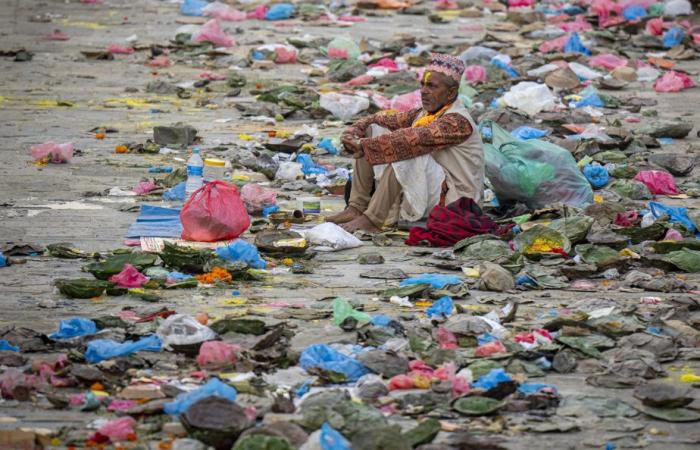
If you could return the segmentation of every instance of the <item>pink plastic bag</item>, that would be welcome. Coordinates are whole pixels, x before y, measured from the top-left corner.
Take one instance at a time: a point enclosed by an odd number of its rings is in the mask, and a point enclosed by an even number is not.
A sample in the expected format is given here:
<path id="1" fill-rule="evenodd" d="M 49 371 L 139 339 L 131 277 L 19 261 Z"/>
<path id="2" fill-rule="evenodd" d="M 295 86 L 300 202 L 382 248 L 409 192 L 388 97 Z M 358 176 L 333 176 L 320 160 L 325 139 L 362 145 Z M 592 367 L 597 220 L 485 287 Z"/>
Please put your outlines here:
<path id="1" fill-rule="evenodd" d="M 225 80 L 227 77 L 224 75 L 208 71 L 206 71 L 199 74 L 199 78 L 206 79 L 212 81 L 218 81 Z"/>
<path id="2" fill-rule="evenodd" d="M 593 27 L 589 22 L 585 20 L 584 15 L 577 15 L 574 21 L 559 23 L 559 28 L 566 32 L 579 32 L 591 30 Z"/>
<path id="3" fill-rule="evenodd" d="M 656 81 L 653 86 L 654 90 L 658 92 L 678 92 L 682 90 L 694 87 L 694 83 L 692 79 L 685 74 L 674 71 L 669 71 Z"/>
<path id="4" fill-rule="evenodd" d="M 251 213 L 260 212 L 264 207 L 276 204 L 276 193 L 274 190 L 265 188 L 255 183 L 248 183 L 241 188 L 241 198 L 243 201 L 248 212 Z"/>
<path id="5" fill-rule="evenodd" d="M 231 37 L 225 34 L 221 27 L 218 19 L 212 19 L 204 24 L 200 30 L 192 38 L 192 43 L 209 42 L 220 47 L 231 47 L 235 45 L 235 40 Z"/>
<path id="6" fill-rule="evenodd" d="M 258 5 L 255 9 L 255 10 L 247 13 L 248 20 L 249 19 L 265 20 L 265 16 L 267 12 L 268 8 L 266 5 Z"/>
<path id="7" fill-rule="evenodd" d="M 544 53 L 555 52 L 559 52 L 563 51 L 564 46 L 570 37 L 567 35 L 566 35 L 547 41 L 546 41 L 539 46 L 539 52 Z"/>
<path id="8" fill-rule="evenodd" d="M 140 404 L 134 400 L 115 399 L 110 402 L 108 408 L 107 406 L 108 411 L 125 411 L 130 409 Z"/>
<path id="9" fill-rule="evenodd" d="M 138 195 L 144 195 L 150 192 L 156 188 L 156 186 L 154 182 L 150 180 L 148 181 L 142 181 L 137 184 L 138 185 L 133 188 L 133 192 L 134 192 Z"/>
<path id="10" fill-rule="evenodd" d="M 653 18 L 647 22 L 645 29 L 646 33 L 653 36 L 661 36 L 664 31 L 664 23 L 663 18 Z"/>
<path id="11" fill-rule="evenodd" d="M 124 417 L 107 422 L 97 430 L 97 434 L 108 438 L 112 442 L 120 442 L 134 439 L 134 428 L 136 421 L 131 417 Z M 97 442 L 101 441 L 98 437 Z"/>
<path id="12" fill-rule="evenodd" d="M 611 54 L 603 54 L 594 56 L 589 59 L 589 66 L 594 67 L 603 68 L 612 71 L 620 67 L 626 66 L 628 62 L 627 59 L 619 57 L 615 55 Z"/>
<path id="13" fill-rule="evenodd" d="M 454 349 L 458 348 L 457 338 L 454 333 L 451 332 L 445 328 L 443 327 L 438 329 L 438 339 L 439 345 L 441 349 Z"/>
<path id="14" fill-rule="evenodd" d="M 374 79 L 373 75 L 363 74 L 352 79 L 345 84 L 348 86 L 360 86 L 365 85 L 371 83 Z"/>
<path id="15" fill-rule="evenodd" d="M 413 379 L 407 375 L 396 375 L 389 380 L 388 387 L 389 391 L 398 390 L 413 389 L 414 385 Z"/>
<path id="16" fill-rule="evenodd" d="M 180 218 L 183 226 L 182 239 L 193 241 L 199 241 L 210 242 L 235 239 L 245 232 L 250 224 L 250 219 L 236 187 L 223 181 L 212 181 L 193 193 L 180 212 Z"/>
<path id="17" fill-rule="evenodd" d="M 470 65 L 465 68 L 464 76 L 466 80 L 472 83 L 485 82 L 487 81 L 487 71 L 483 66 L 479 65 Z"/>
<path id="18" fill-rule="evenodd" d="M 510 8 L 514 8 L 531 7 L 535 4 L 535 0 L 508 0 L 508 5 Z"/>
<path id="19" fill-rule="evenodd" d="M 422 105 L 420 90 L 417 90 L 409 93 L 396 96 L 390 101 L 390 108 L 397 110 L 401 112 L 406 112 L 421 107 Z"/>
<path id="20" fill-rule="evenodd" d="M 66 41 L 70 39 L 70 37 L 61 31 L 57 29 L 50 34 L 46 36 L 47 41 L 48 40 L 57 41 Z"/>
<path id="21" fill-rule="evenodd" d="M 673 176 L 669 173 L 663 171 L 653 170 L 648 171 L 640 171 L 634 178 L 634 180 L 641 182 L 646 185 L 649 190 L 652 194 L 667 195 L 675 195 L 679 193 L 678 189 L 675 183 Z"/>
<path id="22" fill-rule="evenodd" d="M 201 345 L 197 359 L 197 364 L 203 369 L 218 370 L 230 367 L 236 362 L 236 352 L 240 351 L 240 347 L 236 345 L 220 341 L 206 341 Z"/>
<path id="23" fill-rule="evenodd" d="M 247 13 L 233 8 L 228 5 L 218 2 L 213 2 L 206 6 L 202 10 L 204 16 L 219 19 L 225 21 L 244 21 L 247 17 Z"/>
<path id="24" fill-rule="evenodd" d="M 348 59 L 348 52 L 346 49 L 332 48 L 328 48 L 327 55 L 330 59 Z"/>
<path id="25" fill-rule="evenodd" d="M 475 356 L 482 357 L 490 356 L 497 353 L 505 353 L 508 351 L 503 344 L 499 341 L 493 341 L 486 344 L 479 346 L 475 351 Z"/>
<path id="26" fill-rule="evenodd" d="M 459 5 L 453 0 L 437 0 L 436 5 L 436 9 L 441 10 L 451 10 L 458 9 Z"/>
<path id="27" fill-rule="evenodd" d="M 611 0 L 595 0 L 592 4 L 589 10 L 595 13 L 598 17 L 599 25 L 603 26 L 604 23 L 608 21 L 612 12 L 619 16 L 623 8 L 620 5 Z"/>
<path id="28" fill-rule="evenodd" d="M 108 48 L 107 52 L 111 53 L 112 54 L 125 54 L 129 55 L 134 53 L 135 50 L 131 47 L 127 47 L 116 44 L 111 44 Z"/>
<path id="29" fill-rule="evenodd" d="M 150 279 L 142 274 L 132 265 L 127 263 L 119 274 L 114 275 L 110 277 L 109 281 L 116 283 L 118 287 L 127 288 L 137 288 L 142 286 Z"/>
<path id="30" fill-rule="evenodd" d="M 398 67 L 397 63 L 393 60 L 389 58 L 383 58 L 381 59 L 375 63 L 368 66 L 370 68 L 385 68 L 389 70 L 391 72 L 398 71 Z"/>
<path id="31" fill-rule="evenodd" d="M 292 63 L 296 63 L 297 59 L 297 51 L 294 47 L 281 45 L 275 48 L 276 57 L 274 62 L 278 64 Z"/>
<path id="32" fill-rule="evenodd" d="M 161 55 L 156 57 L 149 61 L 148 65 L 152 67 L 167 67 L 171 64 L 167 55 Z"/>
<path id="33" fill-rule="evenodd" d="M 663 240 L 667 241 L 671 240 L 672 241 L 681 241 L 684 239 L 682 235 L 678 230 L 672 229 L 668 229 L 666 234 Z"/>
<path id="34" fill-rule="evenodd" d="M 66 163 L 70 162 L 73 156 L 73 144 L 69 143 L 57 144 L 50 141 L 45 143 L 34 146 L 31 149 L 31 156 L 37 161 L 46 161 L 55 164 Z"/>

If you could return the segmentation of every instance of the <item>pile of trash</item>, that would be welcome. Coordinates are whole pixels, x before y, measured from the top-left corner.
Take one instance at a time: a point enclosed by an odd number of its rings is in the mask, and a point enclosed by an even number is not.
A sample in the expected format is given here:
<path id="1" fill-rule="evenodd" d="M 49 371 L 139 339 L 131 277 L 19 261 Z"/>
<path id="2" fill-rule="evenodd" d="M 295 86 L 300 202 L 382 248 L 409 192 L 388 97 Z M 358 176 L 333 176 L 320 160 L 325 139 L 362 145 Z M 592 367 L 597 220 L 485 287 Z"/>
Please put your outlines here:
<path id="1" fill-rule="evenodd" d="M 700 184 L 695 167 L 697 144 L 692 116 L 665 113 L 661 99 L 693 94 L 699 79 L 690 64 L 700 47 L 700 27 L 692 22 L 693 6 L 686 0 L 600 0 L 566 3 L 511 0 L 504 2 L 413 2 L 362 0 L 356 2 L 276 3 L 185 0 L 177 5 L 156 4 L 179 18 L 164 20 L 169 39 L 147 43 L 136 38 L 81 55 L 94 64 L 146 64 L 152 75 L 143 91 L 158 98 L 104 100 L 105 109 L 148 107 L 152 115 L 172 113 L 184 106 L 223 113 L 214 123 L 227 125 L 225 139 L 181 122 L 155 125 L 148 139 L 103 126 L 90 131 L 97 141 L 109 140 L 109 159 L 141 173 L 133 183 L 79 196 L 127 205 L 119 213 L 139 213 L 124 235 L 124 247 L 96 253 L 73 243 L 47 242 L 45 247 L 8 242 L 0 246 L 0 270 L 21 273 L 32 264 L 57 264 L 47 305 L 60 310 L 52 333 L 36 331 L 31 322 L 0 325 L 0 407 L 54 411 L 61 427 L 0 429 L 0 441 L 47 448 L 276 449 L 335 450 L 517 448 L 541 446 L 542 433 L 562 433 L 553 447 L 571 445 L 569 433 L 580 433 L 582 447 L 613 449 L 665 444 L 698 445 L 700 437 L 693 428 L 670 428 L 699 421 L 700 269 Z M 345 126 L 368 114 L 421 108 L 420 81 L 431 52 L 452 53 L 466 63 L 458 98 L 471 111 L 484 145 L 486 179 L 482 232 L 441 233 L 433 221 L 398 226 L 375 234 L 349 232 L 323 218 L 344 205 L 352 175 L 352 157 L 342 154 L 340 136 Z M 86 155 L 80 143 L 46 141 L 28 149 L 37 171 L 71 171 Z M 364 22 L 377 27 L 399 20 L 475 36 L 470 45 L 439 41 L 419 33 L 360 37 L 356 29 Z M 56 29 L 49 39 L 57 42 L 69 37 Z M 18 64 L 32 55 L 15 53 Z"/>

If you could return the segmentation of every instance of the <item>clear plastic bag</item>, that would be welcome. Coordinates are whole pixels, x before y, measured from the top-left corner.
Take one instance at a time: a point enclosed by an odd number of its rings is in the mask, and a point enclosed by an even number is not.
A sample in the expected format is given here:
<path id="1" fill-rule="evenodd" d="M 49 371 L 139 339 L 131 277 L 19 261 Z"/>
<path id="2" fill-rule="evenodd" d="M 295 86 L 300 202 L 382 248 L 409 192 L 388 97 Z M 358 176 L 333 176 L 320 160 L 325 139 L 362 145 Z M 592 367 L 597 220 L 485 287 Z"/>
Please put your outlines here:
<path id="1" fill-rule="evenodd" d="M 221 28 L 220 23 L 218 19 L 212 19 L 204 24 L 198 32 L 192 36 L 192 43 L 208 42 L 221 47 L 231 47 L 235 45 L 235 40 L 231 37 L 225 34 L 225 33 Z"/>
<path id="2" fill-rule="evenodd" d="M 224 260 L 236 262 L 243 262 L 256 269 L 266 269 L 266 262 L 260 255 L 256 246 L 249 243 L 243 240 L 239 239 L 226 246 L 217 248 L 216 251 L 217 255 Z"/>
<path id="3" fill-rule="evenodd" d="M 504 94 L 503 101 L 509 106 L 522 111 L 531 116 L 533 116 L 544 110 L 550 110 L 554 108 L 555 104 L 555 97 L 546 85 L 533 82 L 524 81 L 517 84 Z"/>
<path id="4" fill-rule="evenodd" d="M 216 339 L 217 337 L 216 333 L 208 327 L 198 322 L 194 317 L 184 314 L 176 314 L 168 317 L 157 329 L 157 334 L 160 338 L 164 346 L 181 345 L 189 345 L 196 344 Z"/>
<path id="5" fill-rule="evenodd" d="M 228 240 L 237 238 L 247 230 L 250 225 L 250 218 L 235 186 L 221 181 L 213 181 L 194 192 L 181 211 L 180 218 L 183 228 L 182 239 L 193 241 L 213 242 L 223 240 Z"/>
<path id="6" fill-rule="evenodd" d="M 59 330 L 49 335 L 49 338 L 56 340 L 61 339 L 69 339 L 93 334 L 97 332 L 97 327 L 94 321 L 88 319 L 76 317 L 71 319 L 61 320 L 59 324 Z"/>
<path id="7" fill-rule="evenodd" d="M 491 142 L 484 142 L 486 166 L 486 175 L 490 181 L 496 195 L 500 201 L 521 201 L 534 210 L 556 203 L 562 203 L 578 207 L 593 203 L 593 194 L 590 184 L 582 174 L 570 152 L 554 144 L 537 139 L 525 141 L 519 140 L 491 121 L 487 120 L 481 123 L 479 129 L 491 128 Z"/>
<path id="8" fill-rule="evenodd" d="M 283 162 L 279 164 L 279 165 L 275 175 L 275 179 L 280 180 L 285 180 L 292 181 L 303 177 L 302 164 L 295 162 Z"/>
<path id="9" fill-rule="evenodd" d="M 73 156 L 73 144 L 69 143 L 57 144 L 50 141 L 45 143 L 34 146 L 31 149 L 31 156 L 37 161 L 46 161 L 55 164 L 66 163 L 70 162 Z"/>
<path id="10" fill-rule="evenodd" d="M 319 103 L 322 108 L 328 111 L 336 117 L 346 122 L 359 113 L 369 108 L 370 104 L 368 98 L 363 96 L 341 94 L 332 92 L 330 93 L 321 93 Z"/>

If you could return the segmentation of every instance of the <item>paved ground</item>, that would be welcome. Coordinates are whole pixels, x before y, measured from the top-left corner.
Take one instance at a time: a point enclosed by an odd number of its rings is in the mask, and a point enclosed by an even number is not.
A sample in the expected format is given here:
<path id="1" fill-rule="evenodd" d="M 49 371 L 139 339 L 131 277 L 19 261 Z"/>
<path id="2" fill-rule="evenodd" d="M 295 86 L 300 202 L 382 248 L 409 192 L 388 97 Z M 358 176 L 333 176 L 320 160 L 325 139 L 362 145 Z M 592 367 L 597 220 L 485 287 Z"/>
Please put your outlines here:
<path id="1" fill-rule="evenodd" d="M 86 251 L 105 251 L 121 246 L 128 225 L 134 221 L 137 213 L 125 210 L 134 200 L 86 195 L 115 187 L 130 188 L 146 175 L 146 168 L 153 164 L 182 165 L 182 156 L 114 155 L 114 147 L 126 141 L 140 142 L 151 136 L 153 126 L 183 121 L 199 129 L 204 149 L 223 143 L 242 144 L 237 134 L 259 130 L 263 127 L 246 121 L 233 106 L 233 102 L 253 102 L 252 98 L 225 99 L 220 93 L 200 93 L 190 100 L 144 93 L 147 82 L 159 79 L 176 82 L 192 80 L 211 63 L 203 60 L 187 66 L 180 64 L 156 72 L 145 64 L 145 50 L 129 56 L 118 55 L 115 61 L 90 61 L 81 56 L 81 50 L 102 50 L 135 34 L 139 44 L 165 43 L 174 36 L 179 23 L 176 4 L 147 0 L 137 2 L 109 0 L 104 5 L 87 5 L 75 2 L 20 0 L 0 3 L 0 51 L 23 47 L 35 53 L 31 62 L 14 62 L 9 56 L 0 59 L 0 237 L 4 241 L 22 241 L 41 245 L 70 241 Z M 264 305 L 282 301 L 312 307 L 321 299 L 337 295 L 366 302 L 368 308 L 393 312 L 392 307 L 371 300 L 387 283 L 358 277 L 368 269 L 355 263 L 356 255 L 370 250 L 382 253 L 387 261 L 384 267 L 399 267 L 409 274 L 435 271 L 430 258 L 413 256 L 415 250 L 397 243 L 382 249 L 369 243 L 362 249 L 317 257 L 319 266 L 314 275 L 300 276 L 278 273 L 268 287 L 240 285 L 241 296 L 253 304 Z M 53 278 L 79 276 L 81 262 L 29 257 L 24 264 L 2 269 L 0 280 L 0 326 L 13 323 L 46 332 L 54 330 L 59 319 L 80 315 L 93 316 L 116 312 L 128 305 L 139 306 L 138 302 L 119 297 L 96 302 L 63 299 L 52 287 Z M 472 30 L 490 22 L 484 19 L 466 19 L 447 25 L 430 24 L 426 17 L 379 13 L 367 22 L 345 29 L 308 26 L 301 22 L 280 25 L 245 21 L 226 28 L 240 30 L 235 37 L 244 45 L 233 50 L 233 55 L 245 56 L 252 43 L 282 41 L 287 36 L 341 34 L 385 40 L 404 32 L 432 42 L 458 42 L 466 46 L 483 36 L 483 32 L 459 30 L 467 26 Z M 582 431 L 565 434 L 519 433 L 515 422 L 504 425 L 503 434 L 512 449 L 541 448 L 544 440 L 550 448 L 600 448 L 614 436 L 629 436 L 624 448 L 634 448 L 637 441 L 648 449 L 697 449 L 700 433 L 695 425 L 676 425 L 644 419 L 599 419 L 584 413 Z M 601 283 L 598 292 L 549 291 L 524 293 L 516 295 L 473 291 L 463 305 L 498 304 L 509 298 L 522 303 L 522 314 L 530 318 L 580 300 L 604 298 L 634 305 L 644 293 L 623 293 Z M 55 427 L 93 419 L 90 414 L 61 412 L 10 402 L 0 403 L 0 416 L 18 417 L 24 425 Z M 700 89 L 681 94 L 656 95 L 647 84 L 638 83 L 622 95 L 657 97 L 660 117 L 682 116 L 698 122 Z M 167 305 L 181 312 L 206 311 L 215 316 L 239 308 L 227 301 L 231 292 L 212 290 L 206 292 L 180 291 L 167 298 Z M 36 168 L 29 162 L 28 147 L 48 140 L 73 142 L 81 152 L 71 164 Z M 600 390 L 585 383 L 586 372 L 569 375 L 548 375 L 543 382 L 557 384 L 565 400 L 576 394 L 592 394 L 630 399 L 629 390 Z M 343 339 L 335 327 L 325 320 L 299 324 L 297 344 Z M 266 79 L 306 79 L 300 64 L 273 71 L 249 74 Z M 684 370 L 700 372 L 697 359 L 667 367 L 672 377 Z M 42 37 L 58 27 L 72 38 L 66 42 L 46 41 Z M 115 127 L 119 131 L 98 141 L 89 130 L 99 126 Z M 201 98 L 210 98 L 217 108 L 195 107 Z M 52 23 L 30 22 L 31 17 L 49 14 Z M 681 63 L 692 72 L 700 69 L 699 62 Z M 302 123 L 285 122 L 281 128 L 296 130 Z M 326 205 L 337 208 L 341 202 L 335 198 Z M 478 429 L 479 422 L 472 420 L 467 426 Z M 340 130 L 330 129 L 323 134 L 337 135 Z"/>

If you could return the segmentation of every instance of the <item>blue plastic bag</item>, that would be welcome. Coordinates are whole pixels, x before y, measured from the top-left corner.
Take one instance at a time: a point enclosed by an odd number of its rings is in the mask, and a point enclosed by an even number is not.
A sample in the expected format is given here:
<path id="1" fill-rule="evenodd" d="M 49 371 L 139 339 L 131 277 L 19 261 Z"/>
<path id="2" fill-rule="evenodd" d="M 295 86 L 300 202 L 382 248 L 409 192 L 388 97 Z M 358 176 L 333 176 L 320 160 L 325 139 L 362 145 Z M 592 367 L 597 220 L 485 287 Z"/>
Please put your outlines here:
<path id="1" fill-rule="evenodd" d="M 472 385 L 475 388 L 489 390 L 495 387 L 499 384 L 503 382 L 511 381 L 512 377 L 506 373 L 504 369 L 501 368 L 497 369 L 492 369 L 489 373 L 482 376 Z"/>
<path id="2" fill-rule="evenodd" d="M 308 347 L 302 352 L 299 362 L 301 367 L 308 371 L 317 368 L 327 371 L 331 371 L 344 374 L 347 382 L 354 382 L 369 372 L 367 368 L 359 362 L 343 354 L 324 344 L 315 344 Z"/>
<path id="3" fill-rule="evenodd" d="M 477 341 L 479 346 L 483 345 L 499 340 L 497 337 L 489 333 L 485 333 L 477 336 Z"/>
<path id="4" fill-rule="evenodd" d="M 296 389 L 295 394 L 296 398 L 301 398 L 309 392 L 311 387 L 313 383 L 313 379 L 310 379 L 306 380 Z"/>
<path id="5" fill-rule="evenodd" d="M 180 10 L 181 14 L 188 16 L 203 16 L 203 10 L 209 3 L 204 0 L 184 0 L 181 6 Z"/>
<path id="6" fill-rule="evenodd" d="M 400 286 L 403 286 L 419 284 L 429 284 L 434 289 L 441 289 L 448 285 L 462 284 L 462 280 L 459 276 L 453 275 L 448 275 L 436 273 L 430 274 L 430 272 L 416 276 L 401 281 Z"/>
<path id="7" fill-rule="evenodd" d="M 664 32 L 662 40 L 663 47 L 668 49 L 676 46 L 682 43 L 685 37 L 685 33 L 683 29 L 677 26 L 671 28 L 665 32 Z"/>
<path id="8" fill-rule="evenodd" d="M 212 378 L 205 384 L 196 390 L 180 394 L 171 402 L 164 404 L 164 411 L 166 414 L 177 415 L 184 413 L 191 405 L 204 398 L 211 396 L 221 397 L 229 400 L 235 402 L 237 396 L 237 392 L 235 388 L 221 381 L 217 378 Z"/>
<path id="9" fill-rule="evenodd" d="M 511 133 L 514 137 L 522 140 L 537 139 L 547 136 L 550 132 L 547 130 L 543 130 L 531 127 L 525 126 L 521 126 L 511 131 Z"/>
<path id="10" fill-rule="evenodd" d="M 643 6 L 639 5 L 630 5 L 623 10 L 623 17 L 628 20 L 635 20 L 643 18 L 647 16 L 647 11 Z"/>
<path id="11" fill-rule="evenodd" d="M 583 169 L 583 173 L 586 178 L 591 184 L 596 189 L 600 188 L 604 186 L 608 183 L 609 179 L 609 174 L 606 168 L 602 166 L 598 165 L 587 164 Z"/>
<path id="12" fill-rule="evenodd" d="M 271 206 L 267 206 L 263 207 L 262 211 L 262 215 L 263 217 L 267 217 L 271 214 L 280 210 L 280 207 L 277 205 L 269 205 Z"/>
<path id="13" fill-rule="evenodd" d="M 302 171 L 305 175 L 316 174 L 323 174 L 327 173 L 327 169 L 318 165 L 314 163 L 310 155 L 306 154 L 299 154 L 296 158 L 296 162 L 302 164 Z"/>
<path id="14" fill-rule="evenodd" d="M 339 152 L 332 140 L 333 139 L 327 138 L 322 138 L 318 145 L 318 149 L 319 148 L 325 149 L 328 153 L 335 155 L 337 155 Z"/>
<path id="15" fill-rule="evenodd" d="M 591 92 L 586 95 L 579 101 L 574 103 L 574 108 L 579 108 L 587 106 L 598 107 L 603 107 L 606 105 L 603 101 L 599 96 L 597 92 Z"/>
<path id="16" fill-rule="evenodd" d="M 495 57 L 489 63 L 493 65 L 504 71 L 508 76 L 512 78 L 517 77 L 519 76 L 518 72 L 510 66 Z"/>
<path id="17" fill-rule="evenodd" d="M 320 444 L 322 450 L 352 450 L 350 443 L 345 439 L 343 435 L 331 427 L 328 423 L 324 423 L 321 428 Z"/>
<path id="18" fill-rule="evenodd" d="M 1 251 L 0 254 L 0 267 L 5 267 L 9 265 L 8 262 L 7 258 Z"/>
<path id="19" fill-rule="evenodd" d="M 6 340 L 4 339 L 0 339 L 0 351 L 5 351 L 20 352 L 20 348 L 16 346 L 14 346 Z"/>
<path id="20" fill-rule="evenodd" d="M 376 326 L 385 327 L 389 326 L 393 319 L 388 316 L 384 315 L 378 315 L 373 317 L 372 316 L 371 324 Z"/>
<path id="21" fill-rule="evenodd" d="M 282 20 L 290 18 L 294 12 L 295 7 L 291 4 L 287 3 L 283 3 L 274 5 L 266 12 L 265 16 L 266 20 L 274 21 L 275 20 Z"/>
<path id="22" fill-rule="evenodd" d="M 582 44 L 580 37 L 577 32 L 573 32 L 567 41 L 564 46 L 564 53 L 577 53 L 589 56 L 591 55 L 591 51 Z"/>
<path id="23" fill-rule="evenodd" d="M 558 391 L 554 385 L 539 383 L 525 383 L 519 386 L 518 391 L 519 392 L 525 395 L 528 395 L 536 393 L 544 389 L 549 388 L 556 392 Z"/>
<path id="24" fill-rule="evenodd" d="M 448 296 L 444 296 L 434 302 L 426 311 L 428 318 L 433 318 L 433 316 L 440 319 L 440 316 L 449 317 L 452 313 L 454 306 L 452 299 Z"/>
<path id="25" fill-rule="evenodd" d="M 181 182 L 176 185 L 170 189 L 165 191 L 163 194 L 163 200 L 170 201 L 184 201 L 186 197 L 186 182 Z"/>
<path id="26" fill-rule="evenodd" d="M 128 341 L 121 343 L 107 339 L 100 339 L 91 341 L 88 345 L 85 354 L 86 360 L 90 363 L 97 363 L 104 360 L 126 355 L 140 351 L 160 351 L 162 347 L 162 343 L 160 339 L 157 335 L 153 334 L 142 338 L 137 341 Z"/>
<path id="27" fill-rule="evenodd" d="M 689 217 L 687 213 L 687 208 L 679 207 L 672 207 L 656 202 L 649 202 L 649 207 L 655 219 L 667 214 L 670 223 L 678 223 L 682 225 L 692 233 L 696 233 L 698 231 L 694 223 Z"/>
<path id="28" fill-rule="evenodd" d="M 256 246 L 241 239 L 238 239 L 227 246 L 217 248 L 216 252 L 219 257 L 225 260 L 235 262 L 243 262 L 256 269 L 266 269 L 266 261 L 262 259 Z"/>
<path id="29" fill-rule="evenodd" d="M 97 332 L 97 325 L 91 320 L 77 317 L 70 319 L 60 321 L 59 327 L 58 331 L 49 335 L 50 339 L 67 339 L 94 334 Z"/>

